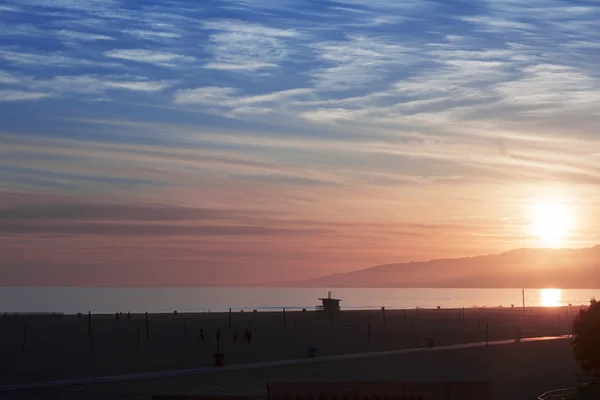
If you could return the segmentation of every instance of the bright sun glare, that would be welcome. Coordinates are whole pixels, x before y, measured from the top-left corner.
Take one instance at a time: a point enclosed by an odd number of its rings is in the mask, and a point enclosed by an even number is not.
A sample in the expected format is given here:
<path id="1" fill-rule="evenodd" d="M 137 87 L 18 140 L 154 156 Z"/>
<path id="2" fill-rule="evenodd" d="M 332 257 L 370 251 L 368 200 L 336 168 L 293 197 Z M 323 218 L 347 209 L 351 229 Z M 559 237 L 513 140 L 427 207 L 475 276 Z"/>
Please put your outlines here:
<path id="1" fill-rule="evenodd" d="M 532 218 L 532 233 L 539 237 L 543 246 L 552 247 L 560 247 L 564 245 L 564 238 L 572 227 L 572 215 L 564 204 L 556 203 L 536 203 L 533 207 Z"/>
<path id="2" fill-rule="evenodd" d="M 559 306 L 562 298 L 561 289 L 540 289 L 540 295 L 541 299 L 540 300 L 541 305 L 545 307 L 554 307 Z"/>

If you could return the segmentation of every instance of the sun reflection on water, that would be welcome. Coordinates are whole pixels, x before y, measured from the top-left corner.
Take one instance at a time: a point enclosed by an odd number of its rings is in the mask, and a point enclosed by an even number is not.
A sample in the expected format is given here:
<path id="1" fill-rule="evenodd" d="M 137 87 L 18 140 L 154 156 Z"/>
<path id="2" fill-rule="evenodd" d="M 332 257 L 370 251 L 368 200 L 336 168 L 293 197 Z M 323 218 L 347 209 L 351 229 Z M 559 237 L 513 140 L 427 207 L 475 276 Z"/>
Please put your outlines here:
<path id="1" fill-rule="evenodd" d="M 545 307 L 553 307 L 560 306 L 562 298 L 562 294 L 560 289 L 540 289 L 540 304 Z"/>

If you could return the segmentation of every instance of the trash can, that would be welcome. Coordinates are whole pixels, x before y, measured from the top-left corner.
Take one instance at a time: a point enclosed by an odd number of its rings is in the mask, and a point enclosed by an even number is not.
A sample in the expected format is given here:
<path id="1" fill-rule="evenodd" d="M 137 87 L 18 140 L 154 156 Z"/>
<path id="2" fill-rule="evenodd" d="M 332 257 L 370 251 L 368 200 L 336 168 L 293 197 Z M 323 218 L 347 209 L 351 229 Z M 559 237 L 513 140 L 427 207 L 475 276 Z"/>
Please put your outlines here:
<path id="1" fill-rule="evenodd" d="M 316 356 L 317 348 L 313 346 L 309 346 L 308 349 L 307 358 L 314 358 Z"/>
<path id="2" fill-rule="evenodd" d="M 426 346 L 429 348 L 433 348 L 434 346 L 434 338 L 432 337 L 427 337 L 426 340 Z"/>
<path id="3" fill-rule="evenodd" d="M 214 357 L 215 367 L 219 367 L 224 365 L 224 354 L 216 353 L 215 352 Z"/>

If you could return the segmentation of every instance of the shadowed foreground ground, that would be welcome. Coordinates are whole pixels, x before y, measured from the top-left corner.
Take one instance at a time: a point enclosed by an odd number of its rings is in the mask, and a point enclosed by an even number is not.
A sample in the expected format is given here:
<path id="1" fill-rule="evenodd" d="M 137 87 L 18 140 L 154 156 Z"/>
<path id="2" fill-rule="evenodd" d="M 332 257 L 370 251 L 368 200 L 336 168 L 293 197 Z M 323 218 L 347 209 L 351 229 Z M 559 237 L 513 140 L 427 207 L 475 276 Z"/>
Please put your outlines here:
<path id="1" fill-rule="evenodd" d="M 568 339 L 544 342 L 513 344 L 470 349 L 441 351 L 319 363 L 302 365 L 204 373 L 193 376 L 137 381 L 97 385 L 87 385 L 64 388 L 8 393 L 7 399 L 114 399 L 149 400 L 152 394 L 266 394 L 266 381 L 459 381 L 482 380 L 491 382 L 495 400 L 511 400 L 531 398 L 547 390 L 575 385 L 578 368 L 572 356 Z"/>
<path id="2" fill-rule="evenodd" d="M 577 308 L 563 308 L 513 309 L 508 308 L 472 309 L 460 310 L 387 310 L 384 320 L 382 311 L 344 311 L 332 321 L 317 312 L 288 312 L 284 317 L 282 312 L 260 313 L 233 313 L 230 331 L 228 314 L 150 315 L 149 320 L 150 339 L 146 338 L 144 315 L 132 315 L 131 319 L 115 319 L 114 315 L 92 316 L 93 336 L 89 338 L 87 316 L 39 317 L 0 317 L 0 350 L 7 363 L 0 363 L 0 385 L 53 380 L 212 366 L 212 354 L 216 348 L 216 331 L 220 328 L 222 335 L 221 351 L 226 354 L 226 365 L 305 357 L 307 346 L 316 345 L 320 356 L 423 347 L 427 336 L 434 336 L 437 345 L 475 342 L 485 340 L 487 326 L 489 340 L 513 339 L 519 327 L 525 336 L 543 336 L 569 333 Z M 444 355 L 397 355 L 397 362 L 404 367 L 412 362 L 422 365 L 428 357 L 440 357 L 440 364 L 430 371 L 440 375 L 461 373 L 486 360 L 477 349 L 456 351 L 455 356 L 446 350 Z M 360 372 L 369 375 L 374 371 L 385 372 L 389 368 L 375 369 L 384 359 L 373 359 L 331 363 L 333 368 L 349 369 L 352 363 L 358 371 L 352 379 L 361 380 Z M 300 379 L 317 379 L 310 372 L 329 369 L 324 365 L 275 368 L 278 374 L 290 369 L 288 379 L 295 376 L 297 367 Z M 234 386 L 244 387 L 245 377 L 265 373 L 254 370 L 250 372 L 228 372 Z M 542 352 L 533 356 L 539 367 L 560 371 L 561 366 L 553 366 L 544 358 L 556 356 Z M 242 341 L 243 331 L 251 326 L 254 338 L 252 345 Z M 518 365 L 532 361 L 515 358 L 512 365 L 517 375 L 525 373 Z M 561 347 L 563 356 L 559 363 L 572 365 L 572 355 Z M 253 390 L 262 390 L 268 375 L 253 381 Z M 370 379 L 386 380 L 385 374 L 374 374 Z M 503 354 L 501 349 L 486 349 L 491 354 Z M 463 362 L 463 354 L 470 354 L 470 365 Z M 238 330 L 238 344 L 233 341 L 233 330 Z M 199 339 L 200 328 L 204 330 L 205 342 Z M 465 373 L 462 380 L 476 379 Z M 499 357 L 488 362 L 501 362 L 505 361 Z M 210 388 L 226 387 L 224 382 Z M 555 386 L 550 382 L 541 389 Z M 393 379 L 415 379 L 399 376 Z M 526 344 L 534 349 L 538 344 Z M 421 373 L 420 379 L 430 379 Z M 138 328 L 140 333 L 138 353 Z M 338 380 L 347 375 L 339 374 Z"/>
<path id="3" fill-rule="evenodd" d="M 545 336 L 569 333 L 572 319 L 578 310 L 574 307 L 570 310 L 563 308 L 537 308 L 524 314 L 522 310 L 506 308 L 492 309 L 466 309 L 462 319 L 462 310 L 386 310 L 384 326 L 382 311 L 344 311 L 332 321 L 318 312 L 287 312 L 284 321 L 283 312 L 257 313 L 233 313 L 230 331 L 228 314 L 159 314 L 149 316 L 150 339 L 146 338 L 144 315 L 133 315 L 131 319 L 116 320 L 114 315 L 92 316 L 93 337 L 89 338 L 87 314 L 80 319 L 75 316 L 51 317 L 0 317 L 0 352 L 10 363 L 0 363 L 0 385 L 27 382 L 201 367 L 213 365 L 212 355 L 216 349 L 216 330 L 222 330 L 221 351 L 226 354 L 226 365 L 304 357 L 308 346 L 317 346 L 319 355 L 331 355 L 421 347 L 425 345 L 425 337 L 434 336 L 437 345 L 475 342 L 485 340 L 486 323 L 490 340 L 515 338 L 517 328 L 521 328 L 525 336 Z M 251 326 L 254 339 L 252 345 L 242 341 L 243 331 Z M 233 330 L 238 330 L 239 342 L 234 344 Z M 200 328 L 204 331 L 205 341 L 199 341 Z M 138 328 L 140 333 L 140 341 L 138 353 Z M 371 334 L 369 339 L 369 321 L 371 321 Z"/>

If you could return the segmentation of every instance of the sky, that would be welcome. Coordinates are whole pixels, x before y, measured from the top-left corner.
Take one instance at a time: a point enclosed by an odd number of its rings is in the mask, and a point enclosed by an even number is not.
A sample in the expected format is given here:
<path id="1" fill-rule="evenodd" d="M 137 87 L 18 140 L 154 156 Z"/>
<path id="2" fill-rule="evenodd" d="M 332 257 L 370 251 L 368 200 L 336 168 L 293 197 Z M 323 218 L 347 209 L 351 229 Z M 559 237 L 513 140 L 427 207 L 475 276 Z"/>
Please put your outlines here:
<path id="1" fill-rule="evenodd" d="M 0 285 L 185 285 L 262 282 L 304 279 L 386 263 L 494 253 L 516 248 L 541 246 L 539 230 L 552 229 L 552 220 L 532 226 L 532 217 L 556 203 L 572 221 L 561 237 L 560 247 L 595 246 L 600 214 L 600 140 L 600 54 L 600 1 L 518 0 L 445 1 L 421 0 L 268 0 L 2 0 L 0 12 Z"/>

